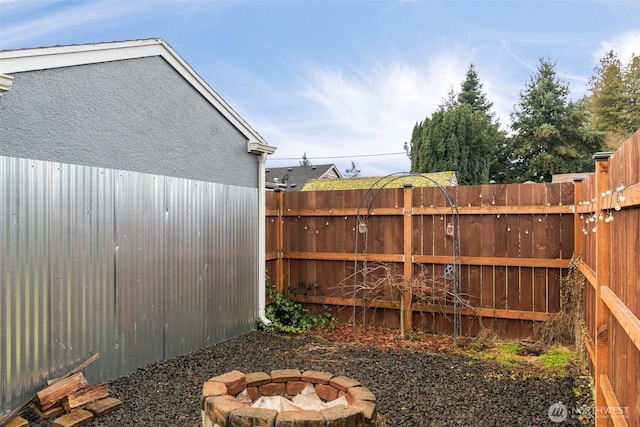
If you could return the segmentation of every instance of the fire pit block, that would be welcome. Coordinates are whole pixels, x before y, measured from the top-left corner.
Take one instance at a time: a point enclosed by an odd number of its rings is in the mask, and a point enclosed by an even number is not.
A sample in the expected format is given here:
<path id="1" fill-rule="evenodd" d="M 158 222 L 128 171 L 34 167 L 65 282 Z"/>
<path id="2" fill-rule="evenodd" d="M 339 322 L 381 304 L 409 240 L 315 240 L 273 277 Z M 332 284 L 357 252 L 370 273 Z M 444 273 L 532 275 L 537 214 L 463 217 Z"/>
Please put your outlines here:
<path id="1" fill-rule="evenodd" d="M 372 392 L 367 388 L 362 386 L 352 387 L 347 390 L 347 394 L 350 395 L 352 400 L 355 401 L 359 400 L 364 401 L 376 402 L 376 399 Z"/>
<path id="2" fill-rule="evenodd" d="M 263 372 L 254 372 L 246 375 L 247 387 L 258 387 L 265 384 L 272 382 L 271 376 Z"/>
<path id="3" fill-rule="evenodd" d="M 239 371 L 235 370 L 216 377 L 210 378 L 209 381 L 217 382 L 221 382 L 225 384 L 228 390 L 228 394 L 234 395 L 245 389 L 247 385 L 246 375 Z"/>
<path id="4" fill-rule="evenodd" d="M 301 393 L 309 383 L 300 381 L 290 381 L 286 383 L 286 394 L 290 396 L 294 396 Z"/>
<path id="5" fill-rule="evenodd" d="M 224 396 L 217 396 L 207 397 L 205 400 L 205 409 L 203 415 L 203 425 L 206 425 L 204 418 L 207 417 L 215 424 L 217 424 L 221 427 L 227 427 L 229 416 L 233 411 L 246 407 L 243 403 L 237 401 L 233 396 L 226 395 Z"/>
<path id="6" fill-rule="evenodd" d="M 320 413 L 325 419 L 326 427 L 365 427 L 365 421 L 363 413 L 360 409 L 347 405 L 342 405 L 340 406 L 336 406 L 320 411 Z"/>
<path id="7" fill-rule="evenodd" d="M 271 381 L 276 383 L 283 382 L 296 381 L 300 381 L 301 376 L 301 372 L 297 369 L 286 369 L 284 370 L 273 370 L 271 373 Z"/>
<path id="8" fill-rule="evenodd" d="M 376 417 L 376 406 L 375 402 L 357 400 L 352 403 L 352 407 L 353 406 L 362 410 L 367 425 L 371 424 L 375 421 Z"/>
<path id="9" fill-rule="evenodd" d="M 329 383 L 332 386 L 341 391 L 346 392 L 349 388 L 363 385 L 358 381 L 348 377 L 342 376 L 338 376 L 332 378 Z"/>
<path id="10" fill-rule="evenodd" d="M 317 384 L 329 384 L 329 381 L 335 376 L 331 373 L 322 371 L 314 371 L 310 370 L 303 373 L 301 377 L 301 381 Z"/>
<path id="11" fill-rule="evenodd" d="M 258 408 L 245 407 L 240 409 L 235 410 L 230 413 L 228 427 L 273 427 L 277 416 L 278 412 L 274 410 Z"/>
<path id="12" fill-rule="evenodd" d="M 327 384 L 318 384 L 315 388 L 317 395 L 322 399 L 326 401 L 330 401 L 334 400 L 338 398 L 338 390 L 335 388 Z"/>
<path id="13" fill-rule="evenodd" d="M 325 418 L 318 411 L 303 410 L 299 411 L 291 411 L 281 412 L 276 418 L 275 427 L 325 427 Z"/>
<path id="14" fill-rule="evenodd" d="M 216 381 L 206 381 L 203 385 L 202 392 L 201 409 L 204 409 L 204 402 L 207 397 L 214 396 L 221 396 L 229 394 L 227 388 L 224 383 Z"/>
<path id="15" fill-rule="evenodd" d="M 285 396 L 286 392 L 286 387 L 285 383 L 277 383 L 269 383 L 258 387 L 258 392 L 260 396 Z"/>

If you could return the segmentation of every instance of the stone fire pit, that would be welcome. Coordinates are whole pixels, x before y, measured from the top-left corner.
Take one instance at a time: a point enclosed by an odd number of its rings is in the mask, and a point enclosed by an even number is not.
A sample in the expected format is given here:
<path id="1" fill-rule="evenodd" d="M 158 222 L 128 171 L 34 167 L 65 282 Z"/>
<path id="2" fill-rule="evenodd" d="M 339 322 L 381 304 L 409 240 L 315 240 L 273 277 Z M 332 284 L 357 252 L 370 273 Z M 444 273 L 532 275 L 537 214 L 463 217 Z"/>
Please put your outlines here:
<path id="1" fill-rule="evenodd" d="M 202 427 L 236 427 L 247 426 L 270 427 L 291 427 L 295 426 L 314 427 L 361 427 L 374 424 L 376 413 L 376 400 L 372 392 L 356 380 L 343 376 L 335 376 L 331 373 L 318 371 L 307 371 L 303 373 L 296 369 L 274 370 L 269 374 L 262 372 L 257 372 L 246 374 L 236 370 L 211 378 L 203 384 L 201 408 L 202 416 Z M 300 394 L 304 389 L 309 390 L 309 384 L 323 402 L 330 402 L 344 396 L 348 403 L 335 406 L 320 410 L 288 410 L 280 412 L 273 409 L 253 408 L 250 404 L 240 401 L 248 397 L 254 402 L 262 396 L 281 396 L 289 399 Z"/>

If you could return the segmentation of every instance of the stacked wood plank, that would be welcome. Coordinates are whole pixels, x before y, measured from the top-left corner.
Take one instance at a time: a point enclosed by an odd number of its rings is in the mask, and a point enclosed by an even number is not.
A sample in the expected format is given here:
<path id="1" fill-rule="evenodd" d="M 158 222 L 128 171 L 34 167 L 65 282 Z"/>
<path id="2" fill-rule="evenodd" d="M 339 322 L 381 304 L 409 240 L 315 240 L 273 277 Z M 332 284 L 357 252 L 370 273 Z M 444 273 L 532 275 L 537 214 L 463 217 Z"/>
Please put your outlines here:
<path id="1" fill-rule="evenodd" d="M 84 425 L 96 417 L 120 408 L 122 404 L 119 400 L 109 397 L 108 387 L 106 383 L 94 384 L 89 384 L 83 374 L 78 372 L 45 387 L 36 394 L 34 405 L 38 414 L 65 413 L 56 419 L 53 425 L 61 427 L 72 427 Z"/>
<path id="2" fill-rule="evenodd" d="M 46 386 L 36 393 L 33 397 L 4 418 L 0 418 L 0 426 L 22 426 L 27 421 L 17 416 L 28 404 L 33 413 L 42 418 L 50 418 L 57 417 L 53 423 L 53 427 L 77 427 L 88 423 L 96 416 L 100 416 L 120 408 L 123 404 L 119 400 L 109 396 L 107 383 L 90 384 L 80 371 L 100 356 L 96 354 L 61 377 L 47 381 Z"/>

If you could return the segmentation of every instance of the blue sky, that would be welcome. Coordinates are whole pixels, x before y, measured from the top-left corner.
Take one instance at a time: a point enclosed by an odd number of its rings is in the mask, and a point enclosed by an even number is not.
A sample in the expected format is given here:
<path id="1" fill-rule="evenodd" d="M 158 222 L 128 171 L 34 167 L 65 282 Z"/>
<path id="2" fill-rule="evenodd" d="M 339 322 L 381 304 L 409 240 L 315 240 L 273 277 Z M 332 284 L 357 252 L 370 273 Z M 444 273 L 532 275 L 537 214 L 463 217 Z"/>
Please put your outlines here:
<path id="1" fill-rule="evenodd" d="M 640 1 L 389 1 L 176 1 L 58 1 L 0 0 L 0 49 L 11 49 L 162 37 L 190 66 L 271 144 L 279 148 L 268 162 L 269 167 L 297 165 L 305 152 L 313 164 L 335 163 L 342 173 L 354 161 L 364 177 L 410 170 L 409 162 L 405 154 L 381 155 L 402 152 L 403 141 L 409 141 L 413 125 L 433 113 L 451 89 L 458 91 L 470 63 L 474 63 L 494 112 L 504 125 L 509 124 L 509 113 L 542 57 L 556 63 L 557 75 L 568 83 L 575 101 L 585 94 L 587 82 L 603 53 L 613 48 L 625 64 L 632 53 L 640 54 Z"/>

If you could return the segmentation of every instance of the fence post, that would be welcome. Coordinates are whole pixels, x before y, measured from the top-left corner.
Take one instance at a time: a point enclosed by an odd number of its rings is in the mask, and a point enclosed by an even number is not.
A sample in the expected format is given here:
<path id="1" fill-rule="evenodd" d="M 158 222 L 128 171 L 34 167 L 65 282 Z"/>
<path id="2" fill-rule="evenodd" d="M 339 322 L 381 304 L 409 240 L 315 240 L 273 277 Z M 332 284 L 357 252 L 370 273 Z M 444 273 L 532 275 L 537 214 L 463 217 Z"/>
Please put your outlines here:
<path id="1" fill-rule="evenodd" d="M 283 215 L 284 211 L 284 192 L 276 192 L 276 207 L 277 213 L 275 230 L 276 236 L 276 249 L 277 255 L 274 278 L 276 285 L 276 290 L 281 293 L 284 292 L 284 272 L 283 263 L 284 241 L 284 223 L 283 225 L 284 217 Z"/>
<path id="2" fill-rule="evenodd" d="M 409 185 L 404 185 L 404 213 L 403 217 L 404 245 L 403 255 L 404 265 L 404 269 L 403 274 L 406 282 L 413 276 L 413 240 L 412 235 L 413 223 L 412 219 L 413 203 L 413 186 Z M 413 315 L 412 300 L 412 296 L 411 287 L 403 293 L 405 311 L 404 312 L 404 320 L 405 330 L 409 330 L 413 329 L 412 322 Z"/>
<path id="3" fill-rule="evenodd" d="M 595 404 L 596 422 L 596 427 L 608 426 L 608 417 L 602 416 L 607 412 L 602 409 L 607 407 L 603 389 L 601 375 L 607 376 L 608 368 L 609 344 L 609 333 L 608 326 L 609 310 L 602 298 L 602 286 L 609 286 L 609 254 L 610 228 L 608 224 L 603 221 L 596 221 L 596 265 L 595 269 L 596 281 L 595 321 L 596 325 L 595 354 Z M 608 160 L 612 153 L 607 151 L 594 154 L 595 166 L 595 195 L 596 199 L 595 208 L 596 219 L 602 209 L 602 205 L 606 199 L 601 196 L 609 189 L 608 176 L 609 164 Z"/>
<path id="4" fill-rule="evenodd" d="M 583 241 L 584 237 L 583 228 L 583 223 L 580 218 L 581 213 L 580 213 L 578 208 L 580 203 L 582 199 L 582 181 L 585 179 L 581 177 L 573 179 L 574 187 L 574 257 L 578 257 L 581 256 L 583 249 Z"/>

